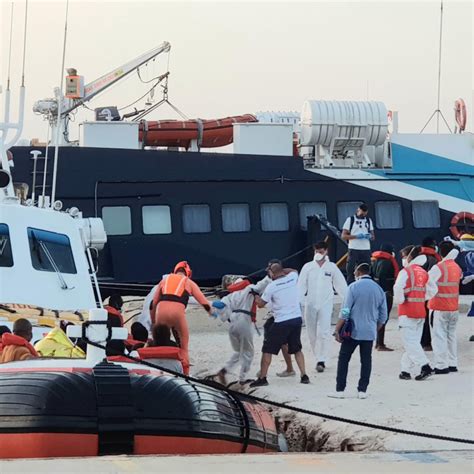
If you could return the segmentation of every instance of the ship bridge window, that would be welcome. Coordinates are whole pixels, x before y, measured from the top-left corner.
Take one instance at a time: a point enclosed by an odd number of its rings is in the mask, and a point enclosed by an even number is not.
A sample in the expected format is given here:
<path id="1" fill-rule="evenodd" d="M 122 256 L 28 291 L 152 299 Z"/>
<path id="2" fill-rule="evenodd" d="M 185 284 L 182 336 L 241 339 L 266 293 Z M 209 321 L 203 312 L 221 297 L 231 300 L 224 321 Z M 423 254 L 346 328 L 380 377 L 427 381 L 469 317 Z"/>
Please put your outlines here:
<path id="1" fill-rule="evenodd" d="M 170 209 L 170 207 L 166 205 L 151 205 L 147 206 L 143 206 L 142 210 L 143 230 L 144 234 L 170 234 L 172 231 Z"/>
<path id="2" fill-rule="evenodd" d="M 413 201 L 412 206 L 413 224 L 415 228 L 440 228 L 440 219 L 439 206 L 438 201 Z"/>
<path id="3" fill-rule="evenodd" d="M 107 235 L 113 236 L 116 235 L 129 235 L 132 233 L 131 214 L 130 206 L 104 206 L 102 209 L 102 218 Z"/>
<path id="4" fill-rule="evenodd" d="M 289 231 L 289 222 L 288 207 L 286 203 L 262 203 L 260 207 L 261 215 L 261 227 L 263 231 Z"/>
<path id="5" fill-rule="evenodd" d="M 398 201 L 380 201 L 375 203 L 375 215 L 376 227 L 379 229 L 399 229 L 403 228 L 403 223 L 401 203 Z"/>
<path id="6" fill-rule="evenodd" d="M 222 227 L 224 232 L 246 232 L 250 231 L 250 220 L 249 205 L 245 203 L 240 204 L 223 204 L 221 209 L 222 221 Z"/>
<path id="7" fill-rule="evenodd" d="M 58 271 L 62 273 L 74 274 L 77 273 L 69 237 L 66 235 L 48 231 L 32 228 L 27 228 L 31 256 L 33 268 L 41 271 L 54 272 Z"/>
<path id="8" fill-rule="evenodd" d="M 321 214 L 325 217 L 327 217 L 327 210 L 325 202 L 305 202 L 303 203 L 299 203 L 299 211 L 300 225 L 302 230 L 307 230 L 307 224 L 308 222 L 307 217 L 309 217 Z"/>
<path id="9" fill-rule="evenodd" d="M 0 267 L 13 267 L 13 260 L 11 244 L 8 225 L 4 224 L 0 224 Z"/>
<path id="10" fill-rule="evenodd" d="M 211 232 L 211 223 L 210 210 L 209 205 L 205 204 L 195 204 L 191 205 L 183 205 L 183 215 L 182 213 L 183 231 L 186 233 L 207 233 Z"/>
<path id="11" fill-rule="evenodd" d="M 360 201 L 352 201 L 350 202 L 338 202 L 337 204 L 338 226 L 341 230 L 347 218 L 355 214 L 358 207 L 362 202 Z"/>

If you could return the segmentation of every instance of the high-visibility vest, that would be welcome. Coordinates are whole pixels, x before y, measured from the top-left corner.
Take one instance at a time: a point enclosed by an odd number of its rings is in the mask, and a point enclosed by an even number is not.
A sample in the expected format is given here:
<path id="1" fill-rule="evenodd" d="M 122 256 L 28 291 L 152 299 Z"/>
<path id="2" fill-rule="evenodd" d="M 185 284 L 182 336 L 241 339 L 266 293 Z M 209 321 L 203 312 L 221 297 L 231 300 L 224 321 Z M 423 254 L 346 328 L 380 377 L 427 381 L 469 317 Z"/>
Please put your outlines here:
<path id="1" fill-rule="evenodd" d="M 413 264 L 404 269 L 408 275 L 406 285 L 404 289 L 405 301 L 397 307 L 399 316 L 406 316 L 412 318 L 424 318 L 426 315 L 425 303 L 426 285 L 429 279 L 428 274 L 420 265 Z"/>
<path id="2" fill-rule="evenodd" d="M 457 263 L 453 260 L 446 260 L 437 264 L 438 268 L 440 269 L 441 275 L 437 283 L 438 291 L 436 295 L 429 301 L 428 305 L 429 309 L 440 311 L 456 311 L 459 307 L 459 284 L 462 273 L 461 269 Z"/>
<path id="3" fill-rule="evenodd" d="M 180 273 L 174 273 L 168 275 L 164 278 L 162 287 L 159 295 L 156 295 L 158 301 L 171 301 L 181 303 L 186 306 L 188 302 L 189 298 L 189 294 L 186 290 L 186 285 L 188 278 L 184 275 Z"/>

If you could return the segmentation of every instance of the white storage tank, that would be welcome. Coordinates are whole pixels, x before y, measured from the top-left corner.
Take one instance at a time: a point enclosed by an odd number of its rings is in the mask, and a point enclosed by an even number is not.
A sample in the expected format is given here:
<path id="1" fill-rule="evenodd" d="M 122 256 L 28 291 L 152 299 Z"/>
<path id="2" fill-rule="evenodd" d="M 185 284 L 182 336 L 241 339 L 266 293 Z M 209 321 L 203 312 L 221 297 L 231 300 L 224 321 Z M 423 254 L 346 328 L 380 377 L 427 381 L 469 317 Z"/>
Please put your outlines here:
<path id="1" fill-rule="evenodd" d="M 388 124 L 387 110 L 383 102 L 367 101 L 360 102 L 354 101 L 325 101 L 311 100 L 304 103 L 301 115 L 301 126 L 300 145 L 305 146 L 317 146 L 330 147 L 336 140 L 338 147 L 350 146 L 351 143 L 360 142 L 365 139 L 364 146 L 381 146 L 386 140 Z"/>

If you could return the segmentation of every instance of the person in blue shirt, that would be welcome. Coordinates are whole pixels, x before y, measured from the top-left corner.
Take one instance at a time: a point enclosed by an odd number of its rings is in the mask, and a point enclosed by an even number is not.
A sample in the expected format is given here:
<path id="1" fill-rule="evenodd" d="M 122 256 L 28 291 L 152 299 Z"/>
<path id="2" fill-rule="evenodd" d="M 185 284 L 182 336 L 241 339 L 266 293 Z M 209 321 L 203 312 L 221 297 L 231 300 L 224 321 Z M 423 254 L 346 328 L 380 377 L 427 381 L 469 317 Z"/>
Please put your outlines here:
<path id="1" fill-rule="evenodd" d="M 333 398 L 345 398 L 345 392 L 349 362 L 354 351 L 358 346 L 360 351 L 361 369 L 358 386 L 358 398 L 365 399 L 367 388 L 369 384 L 372 365 L 372 351 L 373 343 L 377 337 L 377 332 L 387 320 L 387 308 L 385 295 L 382 289 L 370 276 L 370 264 L 362 263 L 355 270 L 354 274 L 356 281 L 349 286 L 341 311 L 340 318 L 336 326 L 335 336 L 337 341 L 341 343 L 338 362 L 336 384 L 336 392 L 328 395 Z M 350 338 L 341 340 L 339 332 L 348 316 L 352 319 L 353 325 L 352 333 Z"/>

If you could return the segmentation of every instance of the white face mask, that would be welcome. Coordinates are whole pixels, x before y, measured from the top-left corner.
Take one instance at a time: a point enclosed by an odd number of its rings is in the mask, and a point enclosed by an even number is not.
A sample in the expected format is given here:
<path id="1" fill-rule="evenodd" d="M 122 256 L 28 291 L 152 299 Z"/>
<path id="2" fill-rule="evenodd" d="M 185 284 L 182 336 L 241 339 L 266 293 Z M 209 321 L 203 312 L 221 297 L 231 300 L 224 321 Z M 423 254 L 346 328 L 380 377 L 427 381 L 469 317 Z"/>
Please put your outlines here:
<path id="1" fill-rule="evenodd" d="M 324 259 L 326 255 L 324 254 L 319 253 L 315 253 L 314 259 L 319 262 L 320 261 Z"/>
<path id="2" fill-rule="evenodd" d="M 407 267 L 408 265 L 408 263 L 407 258 L 403 257 L 405 258 L 402 258 L 402 265 L 403 267 Z"/>

